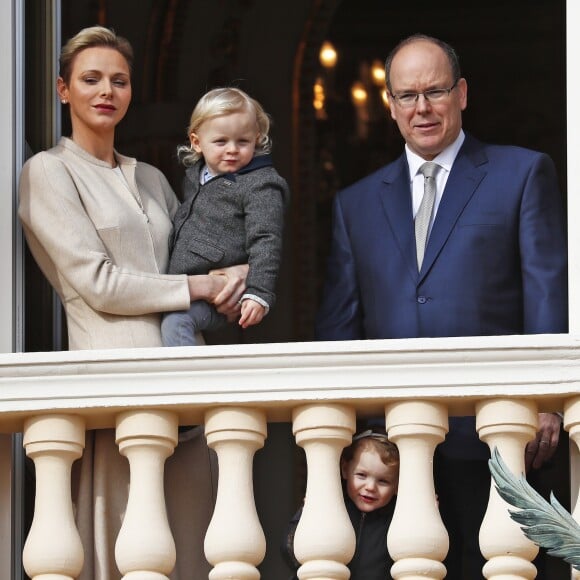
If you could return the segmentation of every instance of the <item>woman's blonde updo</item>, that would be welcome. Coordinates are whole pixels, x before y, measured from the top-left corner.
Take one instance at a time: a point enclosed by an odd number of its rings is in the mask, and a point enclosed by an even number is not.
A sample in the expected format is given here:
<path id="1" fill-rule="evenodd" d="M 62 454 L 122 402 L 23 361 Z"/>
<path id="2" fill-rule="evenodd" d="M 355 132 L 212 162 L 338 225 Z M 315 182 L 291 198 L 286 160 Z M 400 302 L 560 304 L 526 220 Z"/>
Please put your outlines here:
<path id="1" fill-rule="evenodd" d="M 130 70 L 132 70 L 133 60 L 133 50 L 131 45 L 127 39 L 118 35 L 113 31 L 107 28 L 100 26 L 93 26 L 81 30 L 64 45 L 61 51 L 59 61 L 59 75 L 64 81 L 67 86 L 70 81 L 74 60 L 77 54 L 88 48 L 99 47 L 107 47 L 117 50 L 126 60 Z"/>

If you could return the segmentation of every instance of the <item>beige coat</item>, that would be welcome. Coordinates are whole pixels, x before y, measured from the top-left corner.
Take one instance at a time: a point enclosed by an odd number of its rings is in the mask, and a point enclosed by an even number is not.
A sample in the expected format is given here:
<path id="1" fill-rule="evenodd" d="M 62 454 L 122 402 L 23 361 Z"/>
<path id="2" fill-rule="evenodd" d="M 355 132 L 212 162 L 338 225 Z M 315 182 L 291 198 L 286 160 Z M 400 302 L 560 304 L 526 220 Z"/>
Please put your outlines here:
<path id="1" fill-rule="evenodd" d="M 55 148 L 35 155 L 26 163 L 21 174 L 19 214 L 30 249 L 42 270 L 61 298 L 66 312 L 70 349 L 88 349 L 161 346 L 159 312 L 188 308 L 190 302 L 186 275 L 163 275 L 168 261 L 168 240 L 171 229 L 171 219 L 178 206 L 178 201 L 163 175 L 150 165 L 116 154 L 122 176 L 109 165 L 91 156 L 69 139 L 63 138 Z M 83 542 L 85 563 L 79 580 L 118 580 L 121 576 L 114 561 L 114 544 L 121 525 L 128 495 L 129 475 L 127 460 L 119 454 L 112 429 L 88 432 L 82 460 L 75 463 L 73 473 L 73 497 L 76 508 L 76 519 Z M 214 506 L 217 472 L 215 458 L 208 449 L 200 427 L 197 437 L 180 444 L 166 463 L 165 484 L 168 514 L 177 549 L 177 564 L 171 576 L 172 580 L 206 580 L 210 569 L 203 555 L 203 540 Z"/>
<path id="2" fill-rule="evenodd" d="M 171 230 L 171 219 L 178 206 L 178 202 L 166 179 L 157 169 L 116 153 L 122 177 L 107 163 L 93 157 L 69 139 L 63 138 L 57 146 L 48 151 L 37 154 L 26 163 L 21 174 L 19 214 L 30 249 L 41 269 L 58 293 L 66 311 L 70 349 L 84 349 L 161 346 L 158 312 L 186 309 L 190 303 L 186 277 L 182 275 L 163 275 L 168 262 L 168 241 Z"/>

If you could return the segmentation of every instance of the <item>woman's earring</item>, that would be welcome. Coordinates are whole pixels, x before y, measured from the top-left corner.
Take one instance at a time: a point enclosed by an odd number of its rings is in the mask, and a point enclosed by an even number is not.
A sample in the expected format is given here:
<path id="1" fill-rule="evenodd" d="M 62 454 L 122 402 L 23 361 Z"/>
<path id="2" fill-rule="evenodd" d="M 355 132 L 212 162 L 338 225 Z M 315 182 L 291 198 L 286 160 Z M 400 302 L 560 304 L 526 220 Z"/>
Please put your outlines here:
<path id="1" fill-rule="evenodd" d="M 67 99 L 62 99 L 61 102 L 63 105 L 68 103 Z"/>

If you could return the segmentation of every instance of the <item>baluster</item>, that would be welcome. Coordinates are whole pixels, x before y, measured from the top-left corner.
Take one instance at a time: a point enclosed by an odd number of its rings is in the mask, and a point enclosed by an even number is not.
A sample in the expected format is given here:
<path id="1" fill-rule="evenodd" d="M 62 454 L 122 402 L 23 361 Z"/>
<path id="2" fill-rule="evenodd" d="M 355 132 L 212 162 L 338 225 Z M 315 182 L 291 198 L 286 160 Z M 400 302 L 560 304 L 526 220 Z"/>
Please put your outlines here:
<path id="1" fill-rule="evenodd" d="M 400 458 L 399 486 L 396 507 L 388 534 L 388 550 L 395 563 L 390 571 L 394 579 L 428 579 L 439 580 L 445 577 L 446 570 L 442 562 L 449 548 L 449 538 L 438 511 L 433 479 L 433 456 L 436 445 L 444 440 L 448 428 L 447 411 L 444 405 L 419 401 L 392 403 L 385 408 L 386 426 L 389 437 L 398 447 Z"/>
<path id="2" fill-rule="evenodd" d="M 126 513 L 115 546 L 116 563 L 125 580 L 167 580 L 175 564 L 176 556 L 175 545 L 168 522 L 164 494 L 164 466 L 166 458 L 172 454 L 177 443 L 177 426 L 178 422 L 176 414 L 165 411 L 148 410 L 122 412 L 116 419 L 116 440 L 121 454 L 128 458 L 130 469 L 130 485 Z"/>
<path id="3" fill-rule="evenodd" d="M 488 579 L 532 579 L 536 577 L 536 569 L 532 562 L 538 552 L 538 547 L 526 538 L 518 524 L 510 518 L 507 503 L 500 497 L 492 482 L 488 507 L 481 526 L 479 538 L 482 553 L 488 561 L 483 568 L 483 575 Z M 514 474 L 525 473 L 525 445 L 536 436 L 538 417 L 537 408 L 534 401 L 498 399 L 480 401 L 476 406 L 476 424 L 480 438 L 492 449 L 497 447 L 506 464 Z"/>
<path id="4" fill-rule="evenodd" d="M 297 444 L 304 448 L 307 462 L 307 481 L 306 494 L 302 516 L 295 532 L 294 547 L 295 556 L 302 564 L 298 571 L 298 579 L 303 580 L 346 580 L 351 576 L 346 564 L 352 559 L 355 549 L 355 535 L 344 502 L 340 473 L 339 462 L 342 449 L 351 442 L 355 427 L 356 420 L 354 411 L 348 407 L 340 405 L 313 404 L 300 407 L 293 411 L 293 429 Z"/>
<path id="5" fill-rule="evenodd" d="M 71 469 L 73 461 L 81 456 L 85 439 L 85 426 L 82 418 L 70 415 L 48 415 L 27 419 L 24 426 L 24 437 L 23 442 L 27 455 L 34 461 L 36 474 L 36 495 L 33 522 L 23 550 L 23 561 L 26 572 L 32 579 L 39 578 L 54 580 L 72 580 L 80 574 L 83 564 L 84 556 L 81 540 L 74 521 L 71 493 Z"/>
<path id="6" fill-rule="evenodd" d="M 256 566 L 264 559 L 266 548 L 266 541 L 257 513 L 254 500 L 252 463 L 255 451 L 263 446 L 267 431 L 265 415 L 260 411 L 248 408 L 225 407 L 211 410 L 205 414 L 205 431 L 208 445 L 218 453 L 219 477 L 215 510 L 206 534 L 204 547 L 207 560 L 214 566 L 209 575 L 210 580 L 234 579 L 241 580 L 255 580 L 261 578 Z"/>
<path id="7" fill-rule="evenodd" d="M 580 452 L 580 397 L 576 397 L 565 402 L 564 409 L 564 427 L 569 432 L 570 438 L 576 445 Z M 572 512 L 573 518 L 580 523 L 580 488 L 572 491 L 573 498 L 575 493 L 576 502 Z M 575 580 L 580 580 L 580 571 L 572 569 L 572 578 Z M 578 483 L 578 476 L 572 480 Z"/>

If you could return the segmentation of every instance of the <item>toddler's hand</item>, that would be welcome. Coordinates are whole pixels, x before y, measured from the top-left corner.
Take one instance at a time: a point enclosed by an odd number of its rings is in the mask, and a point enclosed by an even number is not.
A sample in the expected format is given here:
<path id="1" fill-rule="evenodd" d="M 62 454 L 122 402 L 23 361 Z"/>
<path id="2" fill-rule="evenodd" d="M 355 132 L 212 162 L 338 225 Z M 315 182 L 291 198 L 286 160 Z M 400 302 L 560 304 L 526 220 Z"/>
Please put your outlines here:
<path id="1" fill-rule="evenodd" d="M 266 311 L 265 307 L 251 299 L 244 299 L 241 306 L 241 316 L 238 324 L 243 328 L 258 324 L 261 322 L 265 315 Z"/>

